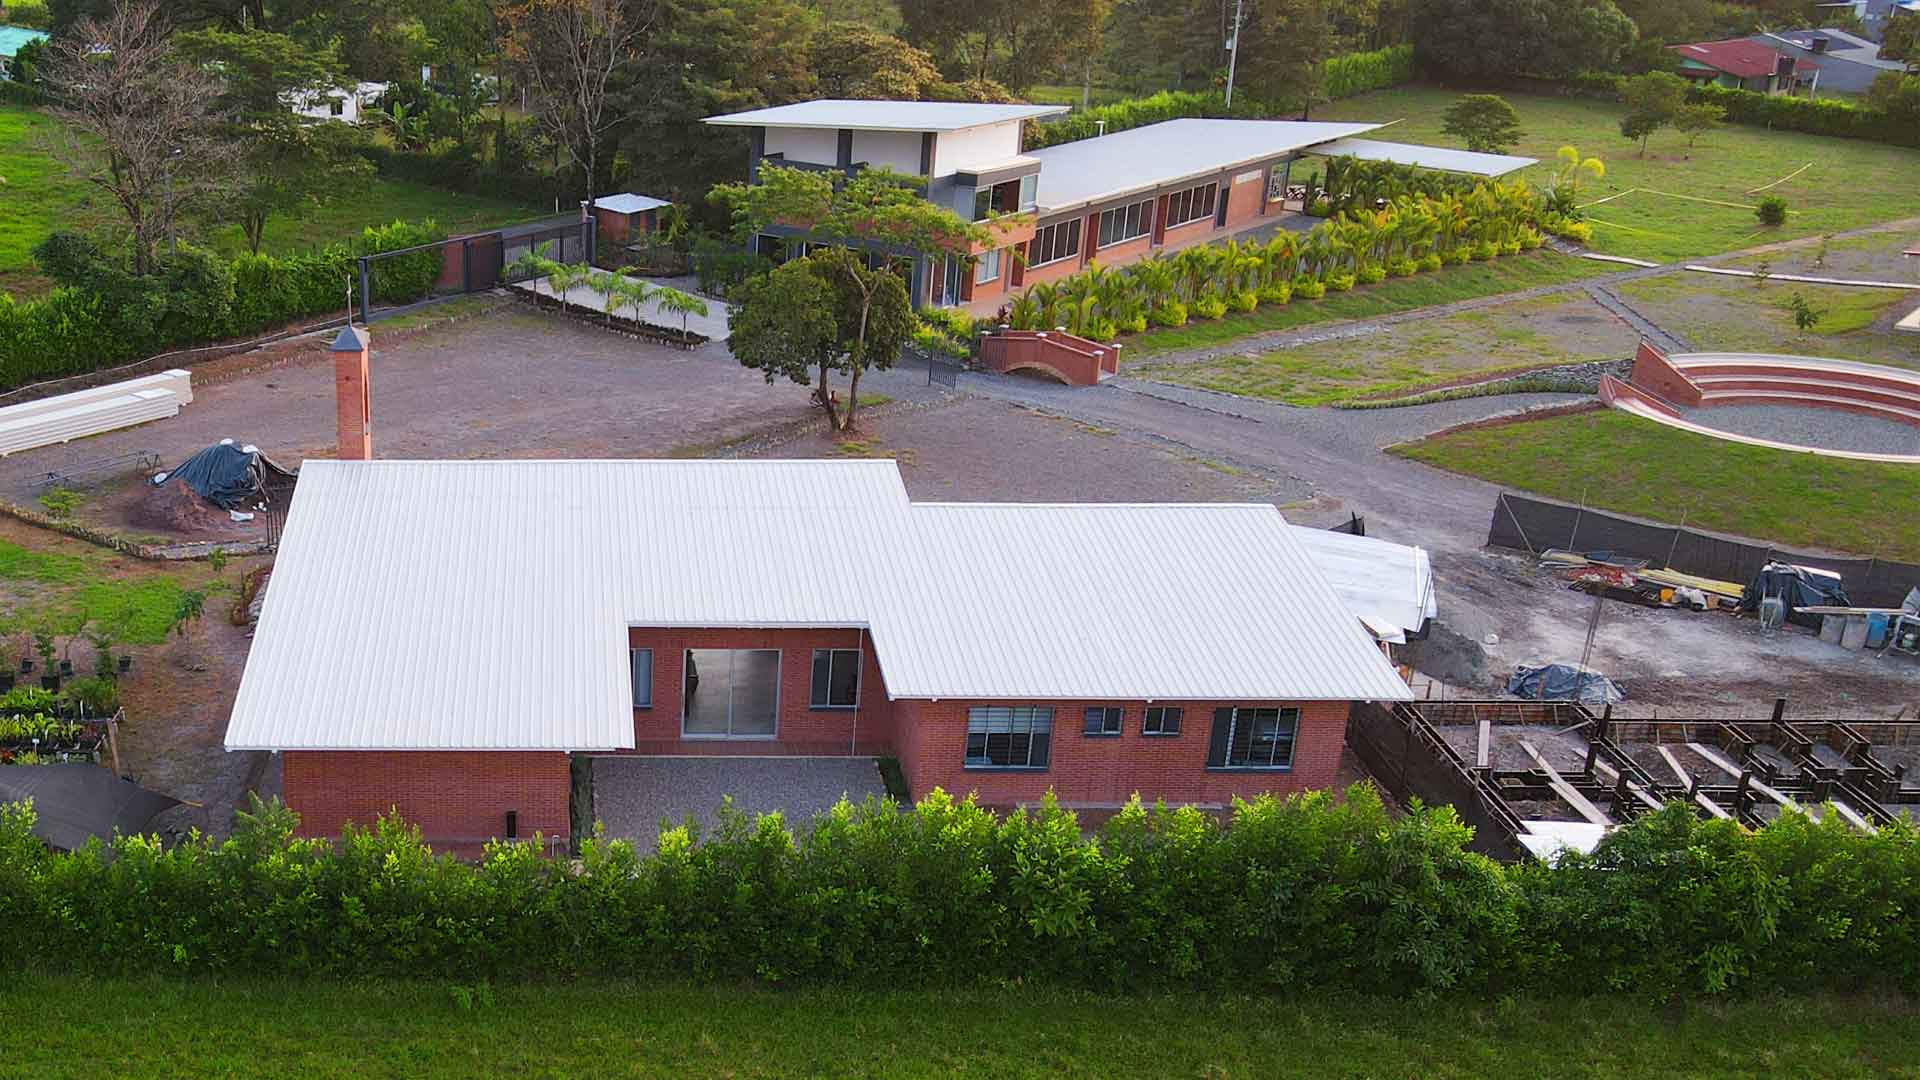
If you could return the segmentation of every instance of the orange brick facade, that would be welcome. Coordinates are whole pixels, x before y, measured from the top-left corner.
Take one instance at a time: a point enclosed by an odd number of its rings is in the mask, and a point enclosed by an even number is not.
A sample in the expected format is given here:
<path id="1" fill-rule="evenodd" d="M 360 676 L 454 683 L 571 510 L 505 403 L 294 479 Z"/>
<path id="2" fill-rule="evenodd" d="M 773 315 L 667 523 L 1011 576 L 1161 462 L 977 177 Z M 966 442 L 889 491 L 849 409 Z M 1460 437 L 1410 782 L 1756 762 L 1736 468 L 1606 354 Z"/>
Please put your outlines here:
<path id="1" fill-rule="evenodd" d="M 469 847 L 505 834 L 507 811 L 516 810 L 518 836 L 567 837 L 570 830 L 570 758 L 566 752 L 420 751 L 288 751 L 281 754 L 284 799 L 299 815 L 301 836 L 338 836 L 346 821 L 368 826 L 394 810 L 438 846 Z"/>
<path id="2" fill-rule="evenodd" d="M 1631 380 L 1634 385 L 1659 397 L 1670 404 L 1681 406 L 1698 406 L 1702 399 L 1702 390 L 1682 372 L 1671 364 L 1664 353 L 1643 340 L 1637 349 L 1631 372 Z"/>

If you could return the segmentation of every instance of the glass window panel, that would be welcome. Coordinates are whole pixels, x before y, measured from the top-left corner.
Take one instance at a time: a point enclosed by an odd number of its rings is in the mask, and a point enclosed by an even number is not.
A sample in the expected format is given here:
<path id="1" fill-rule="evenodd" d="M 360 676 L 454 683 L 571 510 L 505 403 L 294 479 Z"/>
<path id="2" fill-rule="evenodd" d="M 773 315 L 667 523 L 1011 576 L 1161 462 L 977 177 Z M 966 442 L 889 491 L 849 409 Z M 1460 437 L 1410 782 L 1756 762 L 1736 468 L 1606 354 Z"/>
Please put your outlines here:
<path id="1" fill-rule="evenodd" d="M 858 650 L 833 650 L 831 656 L 831 665 L 827 693 L 827 703 L 836 707 L 851 707 L 857 705 L 860 664 L 860 654 Z"/>
<path id="2" fill-rule="evenodd" d="M 736 650 L 733 656 L 730 733 L 734 735 L 773 735 L 777 726 L 780 654 L 777 650 Z"/>
<path id="3" fill-rule="evenodd" d="M 1080 238 L 1081 222 L 1076 218 L 1070 223 L 1069 232 L 1069 238 L 1066 250 L 1062 252 L 1062 256 L 1070 256 L 1078 253 L 1080 246 Z"/>
<path id="4" fill-rule="evenodd" d="M 1037 174 L 1020 178 L 1019 185 L 1019 210 L 1032 210 L 1037 205 Z"/>
<path id="5" fill-rule="evenodd" d="M 630 649 L 630 678 L 632 694 L 632 703 L 635 708 L 646 708 L 652 706 L 652 679 L 653 669 L 651 649 Z"/>
<path id="6" fill-rule="evenodd" d="M 977 188 L 975 191 L 972 221 L 979 221 L 985 219 L 990 213 L 992 201 L 992 188 Z"/>
<path id="7" fill-rule="evenodd" d="M 811 707 L 818 708 L 827 706 L 829 702 L 829 684 L 831 676 L 832 650 L 815 649 L 812 656 L 809 703 Z"/>
<path id="8" fill-rule="evenodd" d="M 684 727 L 687 734 L 725 735 L 728 730 L 728 710 L 730 687 L 731 651 L 727 650 L 700 649 L 687 651 L 685 664 Z"/>

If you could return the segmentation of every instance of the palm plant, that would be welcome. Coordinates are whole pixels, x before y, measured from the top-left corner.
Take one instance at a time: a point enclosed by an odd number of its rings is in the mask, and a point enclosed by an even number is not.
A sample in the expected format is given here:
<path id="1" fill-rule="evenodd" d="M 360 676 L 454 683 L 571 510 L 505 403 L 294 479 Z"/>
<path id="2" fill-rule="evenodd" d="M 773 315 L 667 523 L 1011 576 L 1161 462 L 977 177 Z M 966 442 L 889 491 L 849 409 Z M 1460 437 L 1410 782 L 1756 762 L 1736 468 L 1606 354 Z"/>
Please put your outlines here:
<path id="1" fill-rule="evenodd" d="M 607 326 L 611 326 L 616 298 L 620 291 L 621 284 L 625 279 L 625 267 L 614 273 L 600 273 L 589 269 L 584 282 L 590 290 L 602 297 L 603 312 Z"/>
<path id="2" fill-rule="evenodd" d="M 503 267 L 503 277 L 509 279 L 521 275 L 529 277 L 545 277 L 556 264 L 549 256 L 552 246 L 552 242 L 545 242 L 531 248 Z"/>
<path id="3" fill-rule="evenodd" d="M 1090 264 L 1087 270 L 1066 280 L 1062 285 L 1062 301 L 1065 312 L 1065 323 L 1069 333 L 1082 337 L 1096 316 L 1099 300 L 1098 289 L 1107 272 L 1096 264 Z"/>
<path id="4" fill-rule="evenodd" d="M 1042 285 L 1036 285 L 1015 298 L 1009 307 L 1008 316 L 1009 325 L 1015 330 L 1034 330 L 1042 327 L 1040 319 L 1041 305 L 1035 294 Z"/>
<path id="5" fill-rule="evenodd" d="M 683 335 L 688 333 L 688 317 L 692 314 L 709 315 L 708 304 L 702 299 L 675 288 L 660 286 L 651 289 L 651 298 L 662 311 L 681 314 L 683 319 Z"/>
<path id="6" fill-rule="evenodd" d="M 1136 333 L 1143 331 L 1146 325 L 1146 306 L 1142 297 L 1138 274 L 1131 272 L 1106 273 L 1096 285 L 1096 296 L 1103 321 L 1110 323 L 1116 331 Z"/>
<path id="7" fill-rule="evenodd" d="M 591 269 L 579 264 L 562 264 L 549 262 L 546 277 L 547 284 L 552 292 L 561 299 L 563 315 L 568 312 L 568 299 L 572 288 L 576 287 L 590 279 L 592 275 Z"/>
<path id="8" fill-rule="evenodd" d="M 615 284 L 614 292 L 610 299 L 610 309 L 631 308 L 633 312 L 633 321 L 637 323 L 641 322 L 640 314 L 643 306 L 655 293 L 655 286 L 643 280 L 616 275 L 613 279 Z"/>

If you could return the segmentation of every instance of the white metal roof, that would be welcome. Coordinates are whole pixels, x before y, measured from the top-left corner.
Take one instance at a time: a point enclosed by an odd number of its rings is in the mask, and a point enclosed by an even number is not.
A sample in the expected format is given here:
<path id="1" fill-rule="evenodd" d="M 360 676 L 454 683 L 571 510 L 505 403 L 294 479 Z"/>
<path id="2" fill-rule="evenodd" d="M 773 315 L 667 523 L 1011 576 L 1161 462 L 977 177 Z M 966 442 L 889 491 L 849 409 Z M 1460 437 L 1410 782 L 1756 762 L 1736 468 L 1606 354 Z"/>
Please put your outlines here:
<path id="1" fill-rule="evenodd" d="M 1369 161 L 1385 161 L 1439 170 L 1491 177 L 1497 177 L 1537 163 L 1537 158 L 1485 153 L 1439 147 L 1355 138 L 1343 138 L 1313 148 L 1311 153 L 1328 156 L 1350 156 Z"/>
<path id="2" fill-rule="evenodd" d="M 1437 617 L 1437 600 L 1428 553 L 1424 549 L 1370 537 L 1312 529 L 1297 529 L 1293 532 L 1346 606 L 1385 640 L 1403 644 L 1407 633 L 1417 633 L 1427 620 Z"/>
<path id="3" fill-rule="evenodd" d="M 628 626 L 867 626 L 894 698 L 1406 699 L 1410 693 L 1313 564 L 1277 510 L 1267 505 L 912 504 L 892 461 L 314 461 L 303 466 L 225 742 L 229 749 L 598 749 L 633 745 L 625 651 Z"/>
<path id="4" fill-rule="evenodd" d="M 705 123 L 724 126 L 775 127 L 930 132 L 950 132 L 1004 122 L 1061 114 L 1069 111 L 1066 106 L 881 100 L 820 99 L 706 118 Z"/>
<path id="5" fill-rule="evenodd" d="M 1189 178 L 1197 178 L 1378 128 L 1378 124 L 1188 118 L 1176 119 L 1028 152 L 1043 163 L 1036 196 L 1042 213 L 1052 213 L 1162 187 Z"/>
<path id="6" fill-rule="evenodd" d="M 650 196 L 630 192 L 612 194 L 600 197 L 594 200 L 595 207 L 612 213 L 629 214 L 637 213 L 672 205 L 669 201 Z M 583 199 L 582 206 L 587 205 Z"/>

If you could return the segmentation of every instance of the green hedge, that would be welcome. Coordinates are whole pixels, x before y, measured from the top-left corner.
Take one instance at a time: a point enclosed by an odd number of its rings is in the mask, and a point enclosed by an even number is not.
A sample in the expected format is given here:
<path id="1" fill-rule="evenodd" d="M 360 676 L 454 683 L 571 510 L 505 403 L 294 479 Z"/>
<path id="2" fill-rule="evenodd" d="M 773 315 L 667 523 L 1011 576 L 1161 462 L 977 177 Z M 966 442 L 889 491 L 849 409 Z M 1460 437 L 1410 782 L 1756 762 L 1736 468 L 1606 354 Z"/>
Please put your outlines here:
<path id="1" fill-rule="evenodd" d="M 1885 111 L 1836 99 L 1811 99 L 1710 86 L 1692 86 L 1687 93 L 1690 102 L 1712 102 L 1725 108 L 1727 121 L 1829 136 L 1862 139 L 1920 149 L 1920 124 L 1892 116 Z"/>
<path id="2" fill-rule="evenodd" d="M 96 370 L 175 348 L 252 334 L 306 318 L 344 311 L 357 255 L 390 251 L 442 239 L 445 233 L 432 220 L 367 228 L 355 243 L 284 256 L 242 255 L 229 262 L 183 244 L 179 255 L 163 257 L 154 274 L 138 279 L 104 260 L 89 242 L 60 233 L 35 250 L 45 269 L 61 286 L 43 299 L 22 303 L 0 293 L 0 389 Z M 409 303 L 427 295 L 440 269 L 440 253 L 430 250 L 375 263 L 371 282 L 377 303 Z"/>
<path id="3" fill-rule="evenodd" d="M 1126 99 L 1105 105 L 1075 110 L 1063 118 L 1045 122 L 1027 121 L 1025 146 L 1029 150 L 1095 137 L 1101 130 L 1101 122 L 1107 134 L 1173 119 L 1197 117 L 1225 117 L 1262 118 L 1270 114 L 1266 107 L 1243 96 L 1228 110 L 1222 94 L 1214 92 L 1162 91 L 1146 97 Z"/>
<path id="4" fill-rule="evenodd" d="M 1402 44 L 1373 51 L 1356 53 L 1333 57 L 1327 60 L 1324 69 L 1321 93 L 1329 100 L 1336 100 L 1413 81 L 1417 74 L 1413 45 Z"/>
<path id="5" fill-rule="evenodd" d="M 1863 835 L 1830 814 L 1818 825 L 1796 812 L 1753 834 L 1730 822 L 1702 822 L 1677 804 L 1619 830 L 1594 856 L 1506 866 L 1465 850 L 1471 833 L 1449 806 L 1389 815 L 1371 786 L 1355 786 L 1342 801 L 1325 792 L 1239 804 L 1226 828 L 1201 811 L 1126 808 L 1091 838 L 1057 805 L 1004 818 L 936 792 L 906 812 L 878 800 L 827 812 L 798 840 L 778 816 L 725 815 L 715 837 L 698 841 L 683 827 L 663 831 L 657 854 L 641 855 L 627 842 L 585 841 L 579 863 L 540 858 L 529 845 L 495 844 L 477 864 L 434 855 L 394 819 L 331 842 L 293 838 L 294 814 L 274 805 L 242 815 L 232 838 L 217 845 L 193 838 L 171 848 L 137 837 L 64 855 L 51 854 L 31 835 L 29 807 L 0 809 L 0 969 L 109 974 L 532 977 L 586 974 L 780 983 L 852 979 L 868 985 L 1021 980 L 1107 987 L 1482 995 L 1583 986 L 1662 996 L 1796 989 L 1920 989 L 1920 846 L 1909 823 Z"/>

